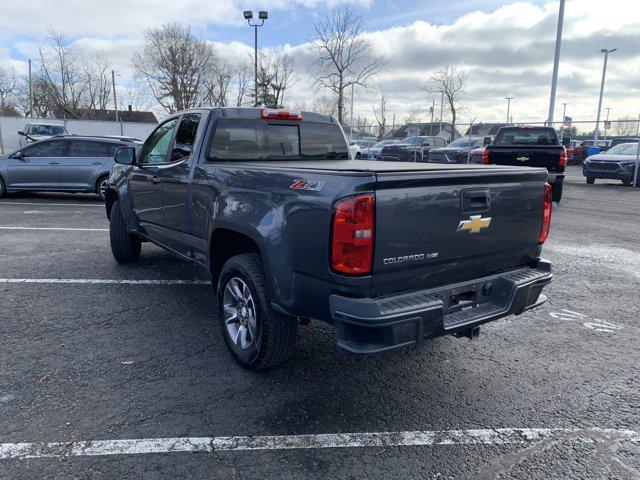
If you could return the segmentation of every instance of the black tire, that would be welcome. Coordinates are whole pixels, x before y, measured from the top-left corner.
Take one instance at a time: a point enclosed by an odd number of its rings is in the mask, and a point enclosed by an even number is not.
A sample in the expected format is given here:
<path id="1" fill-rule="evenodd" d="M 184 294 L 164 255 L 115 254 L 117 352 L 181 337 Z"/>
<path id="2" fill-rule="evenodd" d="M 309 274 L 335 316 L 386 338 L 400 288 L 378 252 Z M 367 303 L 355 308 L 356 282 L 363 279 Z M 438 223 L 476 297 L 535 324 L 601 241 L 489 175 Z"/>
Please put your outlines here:
<path id="1" fill-rule="evenodd" d="M 271 306 L 262 262 L 259 254 L 243 254 L 231 258 L 224 264 L 218 282 L 216 303 L 219 322 L 222 334 L 229 350 L 236 362 L 244 368 L 255 371 L 275 366 L 285 361 L 294 349 L 297 333 L 297 319 L 277 312 Z M 248 287 L 254 308 L 255 324 L 255 334 L 250 345 L 243 348 L 237 345 L 231 337 L 224 318 L 224 296 L 225 290 L 230 281 L 239 278 Z"/>
<path id="2" fill-rule="evenodd" d="M 113 256 L 118 263 L 131 263 L 135 262 L 139 259 L 141 252 L 141 241 L 139 236 L 130 233 L 127 228 L 122 214 L 119 200 L 116 200 L 112 207 L 110 215 L 110 243 Z"/>
<path id="3" fill-rule="evenodd" d="M 559 203 L 561 199 L 562 195 L 563 187 L 563 182 L 557 182 L 553 184 L 552 185 L 552 199 L 554 202 Z"/>
<path id="4" fill-rule="evenodd" d="M 4 183 L 1 177 L 0 180 L 0 197 L 4 196 L 4 195 L 6 192 L 6 188 Z"/>
<path id="5" fill-rule="evenodd" d="M 109 175 L 104 175 L 100 177 L 99 177 L 97 181 L 96 180 L 95 188 L 96 192 L 99 196 L 102 201 L 106 201 L 105 195 L 106 189 L 102 189 L 102 183 L 109 179 Z"/>
<path id="6" fill-rule="evenodd" d="M 589 184 L 594 184 L 595 182 L 595 178 L 593 177 L 586 177 L 586 183 Z"/>
<path id="7" fill-rule="evenodd" d="M 359 151 L 357 154 L 356 152 L 355 158 L 356 160 L 360 160 L 362 157 L 361 158 L 361 154 Z"/>

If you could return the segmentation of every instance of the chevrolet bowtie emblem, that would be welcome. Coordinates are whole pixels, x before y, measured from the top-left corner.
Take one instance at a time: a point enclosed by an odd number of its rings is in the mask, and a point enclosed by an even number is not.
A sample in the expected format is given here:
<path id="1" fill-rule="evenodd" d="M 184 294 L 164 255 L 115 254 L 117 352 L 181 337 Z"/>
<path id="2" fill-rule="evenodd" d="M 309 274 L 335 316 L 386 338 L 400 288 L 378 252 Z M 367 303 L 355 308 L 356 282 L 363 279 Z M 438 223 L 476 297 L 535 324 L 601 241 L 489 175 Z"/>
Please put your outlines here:
<path id="1" fill-rule="evenodd" d="M 529 160 L 529 157 L 525 156 L 521 156 L 516 158 L 517 161 L 524 162 Z"/>
<path id="2" fill-rule="evenodd" d="M 480 215 L 474 215 L 470 216 L 469 220 L 460 221 L 458 226 L 457 231 L 468 231 L 469 234 L 478 233 L 484 228 L 488 228 L 491 222 L 491 217 L 484 218 Z"/>

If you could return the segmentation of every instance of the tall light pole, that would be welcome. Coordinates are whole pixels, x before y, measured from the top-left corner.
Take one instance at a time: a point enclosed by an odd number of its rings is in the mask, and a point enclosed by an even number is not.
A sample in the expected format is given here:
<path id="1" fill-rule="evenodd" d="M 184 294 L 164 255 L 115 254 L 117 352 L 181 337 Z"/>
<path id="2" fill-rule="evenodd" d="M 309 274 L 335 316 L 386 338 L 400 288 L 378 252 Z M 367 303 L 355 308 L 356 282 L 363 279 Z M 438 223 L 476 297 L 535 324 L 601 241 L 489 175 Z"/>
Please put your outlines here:
<path id="1" fill-rule="evenodd" d="M 557 30 L 555 49 L 553 70 L 551 87 L 549 111 L 548 116 L 547 124 L 552 127 L 553 125 L 554 114 L 556 94 L 561 46 L 565 4 L 565 0 L 560 0 Z"/>
<path id="2" fill-rule="evenodd" d="M 604 54 L 604 60 L 600 91 L 598 106 L 597 114 L 596 125 L 594 132 L 594 147 L 597 146 L 597 142 L 599 135 L 599 124 L 601 112 L 604 89 L 608 59 L 608 55 L 613 52 L 617 51 L 617 48 L 612 50 L 602 49 L 598 52 Z"/>
<path id="3" fill-rule="evenodd" d="M 351 84 L 350 113 L 350 138 L 353 138 L 353 120 L 354 100 L 354 83 Z"/>
<path id="4" fill-rule="evenodd" d="M 444 91 L 442 90 L 440 91 L 441 95 L 440 115 L 440 123 L 439 130 L 438 134 L 440 134 L 442 132 L 443 124 L 443 118 L 444 98 Z"/>
<path id="5" fill-rule="evenodd" d="M 434 116 L 435 104 L 435 100 L 432 99 L 432 104 L 430 108 L 431 118 L 430 126 L 429 135 L 433 136 L 433 128 Z"/>
<path id="6" fill-rule="evenodd" d="M 30 58 L 28 61 L 28 72 L 29 94 L 29 118 L 33 118 L 33 98 L 32 73 L 32 62 Z"/>
<path id="7" fill-rule="evenodd" d="M 605 108 L 607 112 L 605 123 L 605 135 L 604 139 L 605 141 L 607 140 L 608 132 L 608 125 L 611 107 L 607 107 Z"/>
<path id="8" fill-rule="evenodd" d="M 505 97 L 508 103 L 507 106 L 506 123 L 509 124 L 510 112 L 510 108 L 511 100 L 515 97 Z"/>
<path id="9" fill-rule="evenodd" d="M 268 11 L 259 11 L 258 16 L 260 23 L 252 23 L 253 15 L 253 11 L 244 11 L 243 14 L 244 17 L 247 21 L 250 26 L 254 27 L 254 84 L 255 104 L 256 108 L 259 104 L 258 97 L 258 59 L 257 61 L 258 53 L 258 27 L 263 26 L 266 19 L 268 19 Z"/>
<path id="10" fill-rule="evenodd" d="M 561 126 L 560 135 L 560 141 L 562 144 L 563 139 L 565 122 L 566 114 L 566 106 L 569 104 L 567 103 L 562 103 L 563 107 L 563 114 Z"/>

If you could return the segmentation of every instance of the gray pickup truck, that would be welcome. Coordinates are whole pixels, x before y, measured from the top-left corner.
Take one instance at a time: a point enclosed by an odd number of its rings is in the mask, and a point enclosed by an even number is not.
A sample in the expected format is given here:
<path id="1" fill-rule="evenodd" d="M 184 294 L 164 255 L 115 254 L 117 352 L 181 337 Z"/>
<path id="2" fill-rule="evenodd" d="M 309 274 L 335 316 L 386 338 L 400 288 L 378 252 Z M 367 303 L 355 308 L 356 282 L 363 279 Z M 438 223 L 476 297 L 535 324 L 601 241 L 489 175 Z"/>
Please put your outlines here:
<path id="1" fill-rule="evenodd" d="M 298 326 L 314 318 L 334 325 L 339 348 L 356 353 L 374 353 L 420 343 L 423 339 L 449 334 L 475 338 L 479 325 L 538 306 L 547 299 L 540 292 L 552 279 L 550 263 L 540 258 L 541 247 L 549 232 L 552 204 L 546 169 L 351 160 L 343 131 L 333 117 L 314 113 L 252 108 L 213 108 L 191 110 L 174 114 L 163 121 L 140 148 L 119 147 L 106 195 L 112 253 L 118 262 L 134 262 L 140 257 L 141 243 L 149 241 L 209 272 L 216 294 L 217 317 L 228 348 L 239 365 L 255 370 L 275 365 L 286 359 L 294 345 Z"/>

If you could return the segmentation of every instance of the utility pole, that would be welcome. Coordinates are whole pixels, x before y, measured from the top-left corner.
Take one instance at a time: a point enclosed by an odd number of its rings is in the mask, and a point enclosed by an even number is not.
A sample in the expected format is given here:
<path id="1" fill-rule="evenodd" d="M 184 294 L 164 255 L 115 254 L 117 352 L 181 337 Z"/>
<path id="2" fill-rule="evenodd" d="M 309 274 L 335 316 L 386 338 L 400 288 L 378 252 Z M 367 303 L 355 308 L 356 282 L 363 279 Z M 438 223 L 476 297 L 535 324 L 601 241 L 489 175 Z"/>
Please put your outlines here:
<path id="1" fill-rule="evenodd" d="M 505 97 L 508 103 L 507 106 L 506 123 L 509 124 L 510 112 L 510 108 L 511 100 L 515 97 Z"/>
<path id="2" fill-rule="evenodd" d="M 112 84 L 113 90 L 114 104 L 115 118 L 115 122 L 119 122 L 119 115 L 117 102 L 117 98 L 115 80 L 115 72 L 116 71 L 112 70 Z"/>
<path id="3" fill-rule="evenodd" d="M 555 49 L 553 70 L 548 118 L 548 126 L 553 127 L 554 114 L 556 93 L 557 87 L 559 65 L 563 26 L 565 5 L 565 0 L 560 0 L 557 31 Z"/>
<path id="4" fill-rule="evenodd" d="M 601 49 L 599 52 L 604 54 L 604 60 L 600 91 L 598 106 L 597 114 L 596 125 L 594 132 L 594 147 L 598 146 L 597 145 L 597 141 L 599 136 L 599 126 L 602 104 L 606 74 L 607 65 L 608 61 L 608 55 L 613 52 L 617 51 L 617 47 L 616 49 L 606 50 L 608 49 Z"/>
<path id="5" fill-rule="evenodd" d="M 634 181 L 633 183 L 634 187 L 638 187 L 638 177 L 640 162 L 640 114 L 638 118 L 638 123 L 637 134 L 636 136 L 638 140 L 638 143 L 636 155 L 636 160 L 634 176 Z"/>
<path id="6" fill-rule="evenodd" d="M 440 90 L 441 96 L 440 115 L 440 125 L 438 134 L 440 134 L 442 132 L 443 124 L 443 118 L 444 98 L 444 91 Z"/>
<path id="7" fill-rule="evenodd" d="M 604 139 L 606 143 L 607 140 L 608 134 L 608 125 L 610 113 L 611 108 L 610 107 L 606 107 L 607 115 L 606 114 L 605 127 L 605 135 Z"/>
<path id="8" fill-rule="evenodd" d="M 564 128 L 565 121 L 566 115 L 566 106 L 569 104 L 567 103 L 563 103 L 563 113 L 561 126 L 560 135 L 560 140 L 561 144 L 563 140 Z"/>
<path id="9" fill-rule="evenodd" d="M 32 75 L 32 63 L 30 58 L 28 61 L 28 73 L 29 79 L 28 77 L 29 85 L 29 118 L 33 118 L 33 96 Z"/>
<path id="10" fill-rule="evenodd" d="M 353 121 L 354 101 L 354 83 L 352 83 L 351 86 L 350 110 L 350 138 L 353 138 Z"/>
<path id="11" fill-rule="evenodd" d="M 435 100 L 432 100 L 432 104 L 430 108 L 431 112 L 430 133 L 429 131 L 429 133 L 432 137 L 433 135 L 433 130 L 434 116 L 435 104 Z"/>

